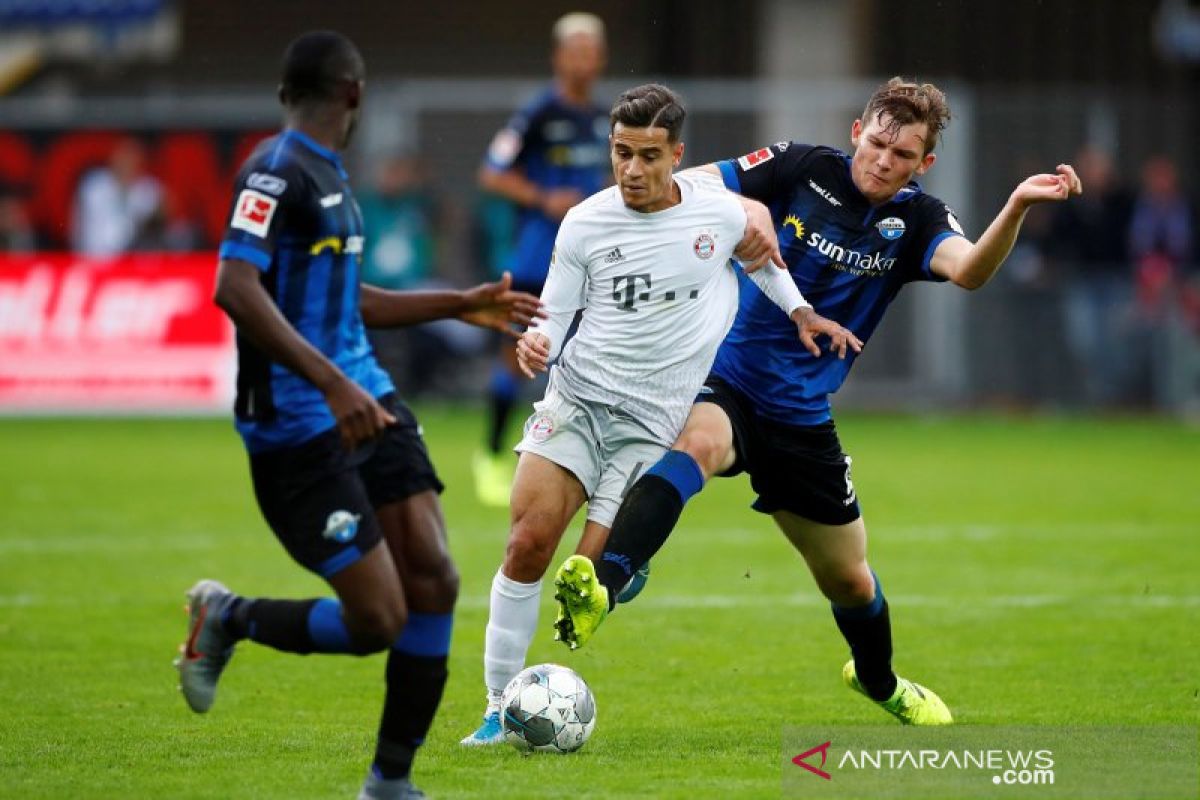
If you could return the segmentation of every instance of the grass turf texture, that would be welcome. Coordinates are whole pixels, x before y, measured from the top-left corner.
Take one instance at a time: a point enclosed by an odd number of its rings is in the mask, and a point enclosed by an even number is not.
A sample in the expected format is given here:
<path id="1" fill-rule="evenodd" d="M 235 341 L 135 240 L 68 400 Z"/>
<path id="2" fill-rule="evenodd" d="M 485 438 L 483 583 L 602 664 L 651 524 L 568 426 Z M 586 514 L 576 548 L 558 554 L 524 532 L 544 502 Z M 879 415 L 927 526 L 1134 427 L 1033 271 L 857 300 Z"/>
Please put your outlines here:
<path id="1" fill-rule="evenodd" d="M 383 657 L 290 656 L 250 644 L 240 646 L 209 715 L 193 715 L 177 695 L 172 659 L 184 628 L 183 592 L 197 577 L 218 577 L 239 592 L 301 598 L 324 593 L 323 583 L 294 566 L 266 529 L 254 506 L 241 447 L 226 420 L 0 420 L 0 794 L 7 797 L 335 798 L 353 796 L 369 761 L 382 693 Z M 1200 717 L 1200 589 L 1199 431 L 1157 420 L 847 417 L 840 424 L 871 535 L 871 556 L 892 605 L 899 671 L 941 692 L 961 724 L 1114 725 L 1197 722 Z M 508 513 L 475 504 L 468 463 L 483 426 L 473 412 L 418 408 L 436 464 L 449 488 L 443 497 L 462 584 L 446 697 L 414 773 L 417 784 L 438 797 L 779 796 L 782 726 L 885 721 L 884 714 L 839 684 L 846 648 L 802 564 L 767 519 L 750 511 L 746 479 L 718 480 L 690 505 L 642 597 L 610 618 L 591 646 L 574 654 L 551 640 L 552 607 L 547 594 L 529 663 L 556 661 L 579 670 L 598 696 L 598 725 L 592 741 L 576 755 L 523 758 L 509 748 L 465 750 L 456 743 L 477 724 L 483 701 L 481 653 L 490 581 L 503 553 Z M 578 523 L 564 539 L 563 558 L 578 536 Z"/>

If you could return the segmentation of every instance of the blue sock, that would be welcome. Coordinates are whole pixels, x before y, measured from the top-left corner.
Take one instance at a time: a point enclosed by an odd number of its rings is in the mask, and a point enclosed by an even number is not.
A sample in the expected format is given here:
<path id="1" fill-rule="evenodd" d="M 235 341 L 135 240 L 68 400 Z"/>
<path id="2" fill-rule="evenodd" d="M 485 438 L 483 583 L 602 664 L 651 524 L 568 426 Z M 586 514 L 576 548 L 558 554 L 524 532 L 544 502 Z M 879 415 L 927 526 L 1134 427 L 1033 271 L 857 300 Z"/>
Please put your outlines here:
<path id="1" fill-rule="evenodd" d="M 704 475 L 696 461 L 686 451 L 670 450 L 644 474 L 648 476 L 656 476 L 666 481 L 674 487 L 680 496 L 681 502 L 685 504 L 688 500 L 702 489 L 704 484 Z"/>
<path id="2" fill-rule="evenodd" d="M 351 653 L 351 636 L 341 616 L 341 605 L 339 601 L 331 598 L 321 598 L 314 603 L 309 611 L 307 621 L 308 634 L 312 641 L 315 652 L 332 653 Z"/>
<path id="3" fill-rule="evenodd" d="M 858 680 L 868 695 L 879 702 L 889 699 L 896 689 L 897 679 L 891 667 L 892 645 L 889 610 L 879 578 L 872 572 L 876 592 L 871 602 L 862 606 L 852 607 L 842 607 L 831 604 L 836 623 L 850 647 Z"/>
<path id="4" fill-rule="evenodd" d="M 416 750 L 424 741 L 441 699 L 447 675 L 446 665 L 452 631 L 453 615 L 410 612 L 404 630 L 389 652 L 386 675 L 387 689 L 373 766 L 376 774 L 385 779 L 408 777 Z"/>
<path id="5" fill-rule="evenodd" d="M 393 644 L 392 649 L 412 655 L 426 657 L 444 656 L 448 655 L 453 624 L 453 613 L 437 614 L 417 612 L 410 612 L 405 627 L 397 641 Z"/>
<path id="6" fill-rule="evenodd" d="M 615 517 L 600 561 L 595 564 L 597 579 L 608 591 L 610 611 L 614 610 L 618 594 L 634 572 L 650 560 L 666 541 L 678 520 L 687 501 L 704 487 L 704 475 L 696 461 L 685 452 L 670 450 L 629 488 Z"/>

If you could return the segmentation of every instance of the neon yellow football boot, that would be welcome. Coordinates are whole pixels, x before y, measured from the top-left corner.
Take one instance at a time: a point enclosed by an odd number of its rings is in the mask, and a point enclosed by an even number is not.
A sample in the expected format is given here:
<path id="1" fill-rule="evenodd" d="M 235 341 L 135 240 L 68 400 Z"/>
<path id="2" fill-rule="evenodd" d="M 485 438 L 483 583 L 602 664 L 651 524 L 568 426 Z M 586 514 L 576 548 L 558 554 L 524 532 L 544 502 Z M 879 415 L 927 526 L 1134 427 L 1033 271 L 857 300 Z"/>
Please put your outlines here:
<path id="1" fill-rule="evenodd" d="M 609 613 L 608 590 L 597 581 L 593 563 L 584 555 L 572 555 L 560 566 L 555 575 L 556 599 L 559 609 L 555 624 L 555 639 L 562 641 L 572 650 L 585 645 Z"/>
<path id="2" fill-rule="evenodd" d="M 897 688 L 889 699 L 882 701 L 875 701 L 869 697 L 857 678 L 853 658 L 844 665 L 842 673 L 843 681 L 849 688 L 867 697 L 905 724 L 923 726 L 944 725 L 953 724 L 952 714 L 940 697 L 931 690 L 897 675 Z"/>

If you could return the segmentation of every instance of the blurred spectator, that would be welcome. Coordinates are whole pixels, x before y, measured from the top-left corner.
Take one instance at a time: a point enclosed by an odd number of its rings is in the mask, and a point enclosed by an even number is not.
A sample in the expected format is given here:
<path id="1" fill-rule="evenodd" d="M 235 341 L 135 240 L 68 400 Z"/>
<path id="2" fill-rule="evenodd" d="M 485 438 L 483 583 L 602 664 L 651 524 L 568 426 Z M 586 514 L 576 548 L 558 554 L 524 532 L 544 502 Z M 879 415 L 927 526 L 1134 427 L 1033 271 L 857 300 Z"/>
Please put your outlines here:
<path id="1" fill-rule="evenodd" d="M 146 153 L 141 141 L 127 137 L 117 144 L 110 157 L 108 165 L 91 171 L 85 175 L 77 191 L 72 228 L 72 243 L 74 251 L 93 256 L 109 256 L 132 250 L 152 247 L 156 232 L 161 230 L 163 217 L 163 192 L 159 181 L 147 173 L 146 166 Z"/>
<path id="2" fill-rule="evenodd" d="M 1074 161 L 1085 190 L 1075 202 L 1056 205 L 1046 244 L 1047 265 L 1053 279 L 1062 284 L 1067 343 L 1080 369 L 1085 401 L 1093 405 L 1110 405 L 1124 399 L 1128 381 L 1130 357 L 1129 338 L 1132 332 L 1133 272 L 1130 261 L 1128 235 L 1132 210 L 1130 193 L 1118 182 L 1110 155 L 1093 147 L 1084 147 Z"/>
<path id="3" fill-rule="evenodd" d="M 133 243 L 127 250 L 175 252 L 188 252 L 200 249 L 203 244 L 203 237 L 199 225 L 184 214 L 176 197 L 169 189 L 164 189 L 161 196 L 161 203 L 158 211 L 146 220 Z"/>
<path id="4" fill-rule="evenodd" d="M 363 281 L 386 289 L 405 290 L 442 287 L 446 285 L 436 273 L 440 219 L 439 206 L 421 159 L 408 155 L 396 155 L 388 158 L 375 169 L 376 180 L 373 186 L 359 196 L 366 237 L 364 248 Z M 461 369 L 462 359 L 478 353 L 488 340 L 488 333 L 453 320 L 440 320 L 417 326 L 369 332 L 369 337 L 380 361 L 392 376 L 402 394 L 412 398 L 426 391 L 447 388 L 445 384 L 467 372 Z"/>
<path id="5" fill-rule="evenodd" d="M 37 246 L 36 236 L 25 208 L 23 192 L 19 187 L 0 182 L 0 253 L 17 253 L 34 251 Z"/>
<path id="6" fill-rule="evenodd" d="M 1161 316 L 1170 297 L 1169 289 L 1182 283 L 1193 262 L 1195 238 L 1193 211 L 1190 203 L 1180 189 L 1177 168 L 1166 156 L 1154 156 L 1143 165 L 1140 190 L 1135 199 L 1129 230 L 1131 253 L 1137 268 L 1139 311 L 1151 317 Z"/>
<path id="7" fill-rule="evenodd" d="M 363 281 L 389 289 L 408 289 L 424 284 L 432 278 L 435 267 L 435 241 L 437 222 L 437 209 L 428 178 L 419 160 L 415 157 L 399 155 L 388 158 L 377 168 L 375 185 L 359 197 L 367 236 L 365 243 Z"/>
<path id="8" fill-rule="evenodd" d="M 1133 367 L 1139 393 L 1135 399 L 1141 403 L 1176 407 L 1184 398 L 1179 389 L 1180 379 L 1175 373 L 1197 358 L 1195 338 L 1187 332 L 1200 330 L 1196 318 L 1200 305 L 1195 274 L 1196 222 L 1192 205 L 1180 187 L 1177 167 L 1169 158 L 1159 155 L 1147 160 L 1142 167 L 1140 189 L 1135 199 L 1129 233 L 1131 252 L 1136 267 L 1137 285 Z"/>

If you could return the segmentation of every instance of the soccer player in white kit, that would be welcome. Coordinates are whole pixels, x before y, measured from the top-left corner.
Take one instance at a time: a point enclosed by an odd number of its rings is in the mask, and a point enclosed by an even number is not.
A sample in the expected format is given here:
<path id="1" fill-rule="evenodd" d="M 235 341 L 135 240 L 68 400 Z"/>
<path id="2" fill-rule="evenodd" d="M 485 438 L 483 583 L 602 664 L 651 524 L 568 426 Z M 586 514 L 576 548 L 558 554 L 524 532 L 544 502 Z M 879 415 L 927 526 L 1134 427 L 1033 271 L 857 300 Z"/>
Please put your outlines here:
<path id="1" fill-rule="evenodd" d="M 586 501 L 589 513 L 578 552 L 599 554 L 626 488 L 666 453 L 680 430 L 737 310 L 737 281 L 733 256 L 741 257 L 757 286 L 795 321 L 801 341 L 817 356 L 822 351 L 813 338 L 827 335 L 840 357 L 861 344 L 847 329 L 812 312 L 787 272 L 767 262 L 782 263 L 775 240 L 746 235 L 748 215 L 770 216 L 765 206 L 727 191 L 717 178 L 703 173 L 671 174 L 684 154 L 680 133 L 685 113 L 676 94 L 662 85 L 648 84 L 623 93 L 610 113 L 610 147 L 616 185 L 585 200 L 567 213 L 559 230 L 542 299 L 547 318 L 530 327 L 518 344 L 518 362 L 528 376 L 544 370 L 561 349 L 561 356 L 550 372 L 546 393 L 527 422 L 510 502 L 511 526 L 504 562 L 492 582 L 484 661 L 488 700 L 482 725 L 461 744 L 484 745 L 502 741 L 499 700 L 504 687 L 521 670 L 537 624 L 541 581 L 569 521 Z M 574 315 L 583 310 L 577 333 L 564 348 L 562 343 Z"/>

